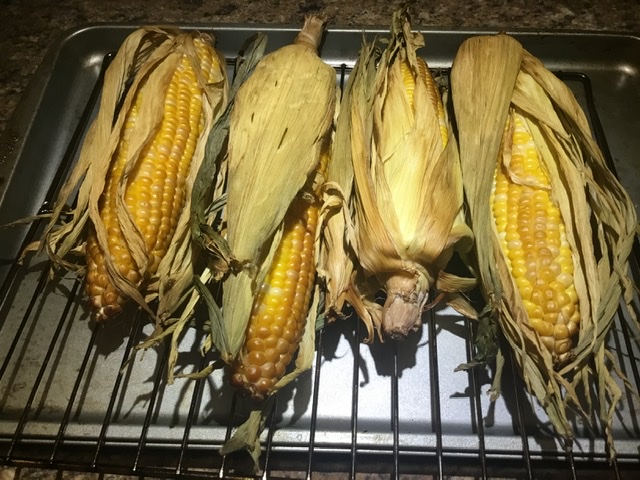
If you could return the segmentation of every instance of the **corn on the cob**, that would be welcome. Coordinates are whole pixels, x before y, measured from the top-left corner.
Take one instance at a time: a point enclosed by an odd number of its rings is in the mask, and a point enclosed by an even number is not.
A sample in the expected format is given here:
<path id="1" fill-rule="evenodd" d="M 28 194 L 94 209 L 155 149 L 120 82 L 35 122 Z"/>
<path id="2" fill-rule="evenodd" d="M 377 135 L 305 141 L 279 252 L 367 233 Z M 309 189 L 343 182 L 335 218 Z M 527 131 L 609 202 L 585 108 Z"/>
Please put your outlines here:
<path id="1" fill-rule="evenodd" d="M 472 267 L 478 275 L 490 315 L 501 328 L 528 390 L 539 400 L 557 433 L 570 444 L 574 436 L 567 406 L 581 413 L 586 424 L 592 424 L 596 407 L 612 456 L 616 454 L 611 433 L 615 408 L 623 393 L 617 384 L 628 381 L 613 362 L 605 339 L 622 300 L 629 309 L 633 296 L 628 263 L 637 224 L 636 212 L 630 197 L 608 167 L 590 129 L 589 122 L 571 90 L 513 38 L 504 34 L 470 38 L 460 46 L 451 71 L 452 96 L 458 131 L 462 171 L 469 218 L 475 233 L 475 254 Z M 585 397 L 578 392 L 590 391 Z"/>
<path id="2" fill-rule="evenodd" d="M 255 297 L 268 272 L 287 213 L 295 199 L 304 192 L 316 194 L 306 188 L 316 188 L 308 182 L 316 180 L 321 157 L 331 131 L 335 106 L 335 70 L 320 59 L 317 51 L 325 22 L 317 17 L 309 17 L 293 44 L 282 47 L 262 58 L 251 75 L 240 87 L 234 100 L 229 131 L 229 170 L 226 214 L 228 246 L 241 270 L 232 272 L 224 279 L 222 305 L 224 316 L 224 334 L 216 341 L 224 359 L 230 364 L 234 362 L 243 344 Z"/>
<path id="3" fill-rule="evenodd" d="M 94 318 L 99 322 L 118 313 L 127 300 L 133 300 L 160 324 L 180 305 L 193 278 L 189 224 L 189 207 L 194 179 L 204 156 L 206 134 L 225 108 L 227 100 L 227 81 L 225 60 L 212 46 L 213 38 L 207 35 L 145 25 L 127 36 L 105 72 L 98 111 L 85 136 L 78 159 L 56 198 L 53 211 L 42 240 L 27 247 L 26 251 L 45 249 L 54 267 L 86 272 L 86 289 Z M 63 209 L 73 203 L 69 222 L 60 222 Z M 85 261 L 71 257 L 80 253 Z M 153 310 L 149 304 L 157 299 Z"/>
<path id="4" fill-rule="evenodd" d="M 315 275 L 315 247 L 319 205 L 316 193 L 299 194 L 289 209 L 284 219 L 283 234 L 266 277 L 255 299 L 242 350 L 235 362 L 231 379 L 233 384 L 249 392 L 254 399 L 263 399 L 273 391 L 278 380 L 282 378 L 298 347 L 304 331 Z M 319 168 L 320 174 L 326 170 L 327 156 L 323 155 Z"/>
<path id="5" fill-rule="evenodd" d="M 528 118 L 512 109 L 508 130 L 505 141 L 513 143 L 505 146 L 510 162 L 499 161 L 496 170 L 491 202 L 494 220 L 500 240 L 500 244 L 528 315 L 529 325 L 535 329 L 553 356 L 556 364 L 562 363 L 568 359 L 572 343 L 571 338 L 577 334 L 580 318 L 578 299 L 573 277 L 573 251 L 567 240 L 565 226 L 560 210 L 552 196 L 551 186 L 546 169 L 540 158 L 539 150 L 527 125 Z"/>
<path id="6" fill-rule="evenodd" d="M 293 43 L 280 48 L 262 58 L 249 78 L 240 86 L 234 99 L 230 118 L 228 148 L 228 188 L 225 214 L 228 249 L 235 260 L 222 285 L 222 320 L 217 337 L 211 338 L 223 360 L 235 368 L 231 381 L 249 391 L 257 400 L 270 396 L 312 365 L 315 347 L 315 313 L 318 309 L 319 291 L 313 280 L 316 259 L 315 252 L 319 189 L 325 182 L 321 169 L 323 154 L 330 144 L 335 111 L 336 89 L 336 71 L 319 57 L 318 50 L 324 28 L 324 19 L 309 15 Z M 265 422 L 262 402 L 220 450 L 224 454 L 246 447 L 257 463 L 260 452 L 260 431 Z M 295 351 L 296 357 L 293 370 L 284 373 Z M 279 260 L 292 263 L 278 265 Z"/>
<path id="7" fill-rule="evenodd" d="M 198 83 L 191 58 L 184 54 L 171 79 L 164 98 L 164 113 L 160 127 L 155 137 L 144 149 L 138 163 L 127 179 L 124 189 L 124 202 L 134 224 L 143 237 L 147 254 L 147 265 L 137 265 L 131 254 L 128 244 L 117 216 L 118 190 L 120 186 L 125 165 L 133 153 L 129 148 L 129 140 L 137 125 L 140 103 L 145 95 L 153 94 L 141 86 L 126 119 L 124 132 L 107 179 L 100 207 L 100 217 L 107 230 L 108 252 L 102 251 L 97 240 L 95 230 L 91 227 L 87 241 L 87 272 L 86 287 L 96 321 L 102 321 L 120 312 L 128 297 L 110 281 L 104 256 L 110 255 L 119 271 L 132 285 L 139 286 L 142 281 L 155 274 L 169 246 L 185 201 L 185 184 L 197 142 L 205 125 L 202 110 L 203 87 Z M 207 83 L 221 67 L 212 47 L 197 37 L 194 41 L 200 69 Z"/>
<path id="8" fill-rule="evenodd" d="M 363 83 L 351 107 L 352 120 L 351 129 L 353 160 L 357 243 L 356 254 L 366 280 L 359 283 L 358 288 L 362 293 L 385 289 L 386 298 L 381 317 L 381 327 L 384 334 L 393 338 L 403 338 L 410 332 L 420 328 L 431 287 L 454 293 L 467 287 L 468 281 L 456 278 L 445 286 L 443 271 L 461 239 L 471 237 L 462 217 L 462 186 L 456 150 L 449 142 L 448 124 L 439 89 L 424 60 L 417 56 L 417 50 L 425 44 L 420 33 L 412 32 L 406 8 L 394 14 L 391 40 L 378 61 L 375 78 Z M 371 302 L 370 317 L 375 322 L 380 316 Z M 374 301 L 369 293 L 367 301 Z"/>

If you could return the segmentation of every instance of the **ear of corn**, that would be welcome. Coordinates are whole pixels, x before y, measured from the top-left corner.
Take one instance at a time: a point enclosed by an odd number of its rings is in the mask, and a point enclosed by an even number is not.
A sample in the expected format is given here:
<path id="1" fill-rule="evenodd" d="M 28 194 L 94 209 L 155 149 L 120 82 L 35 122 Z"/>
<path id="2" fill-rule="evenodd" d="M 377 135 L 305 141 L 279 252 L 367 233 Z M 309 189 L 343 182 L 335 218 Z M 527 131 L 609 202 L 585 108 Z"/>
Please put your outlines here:
<path id="1" fill-rule="evenodd" d="M 202 104 L 204 86 L 198 82 L 191 62 L 197 60 L 206 83 L 213 81 L 223 66 L 212 48 L 199 38 L 194 39 L 196 57 L 191 57 L 184 52 L 171 78 L 164 97 L 164 112 L 159 129 L 150 143 L 144 146 L 138 161 L 125 182 L 122 177 L 129 157 L 135 154 L 128 149 L 131 136 L 136 134 L 139 109 L 145 95 L 150 95 L 144 84 L 138 89 L 134 103 L 127 115 L 123 134 L 108 175 L 100 208 L 100 219 L 107 229 L 108 251 L 100 248 L 94 229 L 90 229 L 87 245 L 87 278 L 86 285 L 96 320 L 101 321 L 119 312 L 127 299 L 109 279 L 104 255 L 109 255 L 122 275 L 133 285 L 138 286 L 142 280 L 155 274 L 169 247 L 186 199 L 188 179 L 194 154 L 205 124 Z M 124 190 L 124 203 L 133 223 L 144 239 L 145 263 L 139 266 L 133 258 L 117 216 L 120 187 Z"/>
<path id="2" fill-rule="evenodd" d="M 448 141 L 448 122 L 445 116 L 440 92 L 425 62 L 415 53 L 425 42 L 418 32 L 412 32 L 405 8 L 394 14 L 391 40 L 379 59 L 374 85 L 363 85 L 364 92 L 357 94 L 360 100 L 351 107 L 351 137 L 354 178 L 355 219 L 358 262 L 368 280 L 359 284 L 360 290 L 376 291 L 375 284 L 387 293 L 381 321 L 384 334 L 400 339 L 421 326 L 422 312 L 426 308 L 430 289 L 437 287 L 443 271 L 460 239 L 472 236 L 462 217 L 462 184 L 455 145 Z M 375 311 L 370 314 L 371 321 L 379 316 Z M 455 291 L 455 282 L 447 286 Z"/>
<path id="3" fill-rule="evenodd" d="M 261 400 L 273 392 L 279 380 L 284 377 L 285 372 L 299 346 L 306 324 L 311 295 L 314 289 L 316 254 L 316 242 L 319 208 L 318 192 L 308 192 L 297 195 L 285 216 L 282 234 L 267 274 L 255 298 L 242 349 L 233 366 L 231 380 L 234 385 L 248 392 L 255 399 Z M 325 172 L 328 158 L 325 152 L 319 168 L 319 172 Z"/>
<path id="4" fill-rule="evenodd" d="M 232 365 L 232 382 L 246 390 L 256 399 L 265 399 L 311 366 L 315 344 L 315 319 L 319 300 L 318 289 L 314 282 L 319 237 L 317 233 L 318 211 L 321 188 L 325 181 L 326 167 L 321 161 L 330 145 L 335 110 L 336 90 L 335 70 L 320 59 L 318 49 L 324 28 L 324 20 L 311 15 L 292 44 L 281 48 L 262 58 L 249 78 L 241 85 L 235 98 L 230 122 L 228 152 L 229 157 L 228 196 L 225 215 L 228 246 L 233 256 L 232 269 L 223 281 L 222 310 L 224 318 L 220 337 L 212 339 L 223 360 Z M 264 422 L 264 411 L 259 406 L 221 449 L 223 454 L 239 449 L 248 449 L 257 464 L 260 450 L 260 431 Z M 286 374 L 287 365 L 296 353 L 294 370 Z"/>
<path id="5" fill-rule="evenodd" d="M 263 57 L 252 74 L 238 91 L 231 114 L 228 151 L 229 159 L 228 199 L 226 209 L 226 237 L 236 265 L 242 267 L 224 279 L 222 304 L 224 313 L 224 341 L 217 345 L 224 359 L 232 363 L 243 344 L 255 297 L 266 276 L 283 231 L 284 218 L 294 200 L 308 183 L 316 180 L 322 147 L 326 144 L 333 121 L 336 92 L 335 70 L 320 59 L 317 52 L 325 23 L 317 17 L 309 17 L 293 44 L 281 48 Z"/>
<path id="6" fill-rule="evenodd" d="M 552 187 L 538 148 L 528 126 L 529 118 L 511 109 L 505 140 L 503 159 L 497 163 L 492 200 L 493 217 L 506 263 L 516 285 L 526 311 L 528 323 L 538 334 L 542 342 L 551 354 L 555 365 L 567 362 L 571 354 L 572 339 L 577 333 L 580 320 L 580 308 L 573 278 L 573 249 L 567 240 L 566 227 L 556 201 L 552 194 Z"/>
<path id="7" fill-rule="evenodd" d="M 622 394 L 616 380 L 626 381 L 619 370 L 607 364 L 610 360 L 605 339 L 621 300 L 629 307 L 633 288 L 628 273 L 628 261 L 637 222 L 635 210 L 626 192 L 608 168 L 591 134 L 586 117 L 570 90 L 514 39 L 506 35 L 470 38 L 461 45 L 451 71 L 452 95 L 459 135 L 460 156 L 469 216 L 476 239 L 474 263 L 488 307 L 505 336 L 529 391 L 537 397 L 559 436 L 570 443 L 573 437 L 568 409 L 580 412 L 588 424 L 592 421 L 592 406 L 596 407 L 613 457 L 615 453 L 611 431 L 614 409 Z M 597 404 L 580 394 L 593 388 L 597 395 Z"/>
<path id="8" fill-rule="evenodd" d="M 181 291 L 192 279 L 188 226 L 189 204 L 193 179 L 204 154 L 204 141 L 215 117 L 220 114 L 226 100 L 226 67 L 223 58 L 212 48 L 210 36 L 146 27 L 134 32 L 126 39 L 106 73 L 99 112 L 86 137 L 77 165 L 60 193 L 54 217 L 45 235 L 45 245 L 50 255 L 57 263 L 81 244 L 85 221 L 90 220 L 86 242 L 87 290 L 95 319 L 102 321 L 120 312 L 124 303 L 132 299 L 154 316 L 163 317 L 175 309 L 181 297 Z M 60 210 L 79 183 L 80 187 L 72 222 L 59 228 L 55 226 Z M 154 313 L 147 304 L 159 295 L 159 305 Z"/>

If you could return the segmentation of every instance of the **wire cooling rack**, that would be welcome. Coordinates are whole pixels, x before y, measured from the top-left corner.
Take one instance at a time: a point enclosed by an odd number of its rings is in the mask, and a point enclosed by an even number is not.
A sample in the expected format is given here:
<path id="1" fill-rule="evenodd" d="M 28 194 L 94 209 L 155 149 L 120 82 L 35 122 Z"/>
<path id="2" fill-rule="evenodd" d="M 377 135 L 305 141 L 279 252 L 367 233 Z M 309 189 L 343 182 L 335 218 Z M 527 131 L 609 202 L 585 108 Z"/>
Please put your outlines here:
<path id="1" fill-rule="evenodd" d="M 614 430 L 618 449 L 617 461 L 608 463 L 603 431 L 590 431 L 575 418 L 576 442 L 570 450 L 555 439 L 542 409 L 527 393 L 508 358 L 501 399 L 489 402 L 490 372 L 481 369 L 454 373 L 455 367 L 473 357 L 473 326 L 448 308 L 427 312 L 422 331 L 403 342 L 364 345 L 361 323 L 353 317 L 329 325 L 318 332 L 314 366 L 276 396 L 264 431 L 260 473 L 254 473 L 248 455 L 240 452 L 223 458 L 217 451 L 246 416 L 250 404 L 226 385 L 222 370 L 202 380 L 178 379 L 172 386 L 166 383 L 167 346 L 134 355 L 136 346 L 153 328 L 143 314 L 132 309 L 110 324 L 96 326 L 88 318 L 81 277 L 48 278 L 48 263 L 39 258 L 18 266 L 13 255 L 42 232 L 37 223 L 4 237 L 6 260 L 0 266 L 3 281 L 0 291 L 0 464 L 112 473 L 193 478 L 325 478 L 362 478 L 366 474 L 379 474 L 381 478 L 444 478 L 452 475 L 476 478 L 636 478 L 640 475 L 638 401 L 628 393 L 617 412 Z M 104 70 L 127 27 L 98 26 L 89 32 L 75 31 L 53 56 L 51 73 L 41 90 L 38 105 L 29 110 L 28 121 L 18 118 L 25 141 L 16 156 L 16 166 L 1 203 L 2 218 L 19 213 L 19 196 L 33 193 L 19 175 L 29 162 L 30 148 L 55 143 L 48 162 L 55 166 L 28 173 L 40 195 L 35 196 L 41 211 L 45 211 L 76 157 L 81 140 L 96 109 Z M 636 171 L 612 152 L 607 128 L 622 121 L 607 110 L 603 127 L 598 100 L 603 79 L 615 69 L 582 68 L 560 58 L 554 66 L 558 76 L 572 88 L 588 115 L 596 138 L 613 168 Z M 66 79 L 56 78 L 56 65 L 74 60 L 68 48 L 97 32 L 113 36 L 107 52 L 96 47 L 83 57 L 86 72 L 78 74 L 80 94 L 70 103 L 57 106 L 71 109 L 73 121 L 52 123 L 46 92 Z M 628 319 L 619 314 L 609 337 L 612 352 L 635 388 L 640 387 L 639 354 Z M 357 53 L 354 32 L 335 31 L 327 35 L 338 84 L 343 87 Z M 191 328 L 185 337 L 177 366 L 183 373 L 200 369 L 213 359 L 197 353 L 201 334 Z M 449 60 L 446 51 L 429 62 L 446 82 Z M 612 136 L 616 144 L 631 142 L 629 128 Z M 230 28 L 226 35 L 233 38 L 252 33 L 248 29 Z M 276 29 L 270 33 L 284 43 L 291 32 Z M 450 32 L 433 32 L 447 44 L 455 44 Z M 638 246 L 631 261 L 634 275 L 638 279 Z"/>

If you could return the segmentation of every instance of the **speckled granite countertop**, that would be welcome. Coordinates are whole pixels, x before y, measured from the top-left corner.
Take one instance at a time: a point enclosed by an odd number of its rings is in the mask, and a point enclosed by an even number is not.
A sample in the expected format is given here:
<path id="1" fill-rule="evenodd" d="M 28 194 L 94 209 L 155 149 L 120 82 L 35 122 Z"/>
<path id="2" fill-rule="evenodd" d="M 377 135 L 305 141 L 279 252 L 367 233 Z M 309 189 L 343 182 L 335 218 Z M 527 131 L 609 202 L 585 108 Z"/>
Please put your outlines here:
<path id="1" fill-rule="evenodd" d="M 87 23 L 104 22 L 165 23 L 169 22 L 200 23 L 300 23 L 307 12 L 324 12 L 332 25 L 349 26 L 386 25 L 397 2 L 366 0 L 351 1 L 345 0 L 151 0 L 141 1 L 109 0 L 65 0 L 53 2 L 46 0 L 0 0 L 0 132 L 2 132 L 31 77 L 53 40 L 70 28 Z M 476 27 L 541 29 L 602 30 L 629 32 L 640 32 L 640 7 L 637 0 L 542 0 L 534 2 L 527 0 L 459 0 L 439 1 L 417 1 L 414 24 L 426 27 L 472 28 Z"/>
<path id="2" fill-rule="evenodd" d="M 307 13 L 321 12 L 327 15 L 330 25 L 353 27 L 387 24 L 398 2 L 359 0 L 351 2 L 347 0 L 154 0 L 139 1 L 111 0 L 0 0 L 0 132 L 0 136 L 10 120 L 13 111 L 45 53 L 55 39 L 63 35 L 66 30 L 83 24 L 101 22 L 130 22 L 138 24 L 171 23 L 255 23 L 299 24 Z M 637 0 L 538 0 L 453 0 L 445 1 L 416 1 L 414 25 L 425 27 L 552 30 L 580 30 L 640 33 L 640 5 Z M 0 480 L 18 478 L 115 478 L 110 476 L 66 474 L 26 469 L 17 471 L 0 467 Z"/>

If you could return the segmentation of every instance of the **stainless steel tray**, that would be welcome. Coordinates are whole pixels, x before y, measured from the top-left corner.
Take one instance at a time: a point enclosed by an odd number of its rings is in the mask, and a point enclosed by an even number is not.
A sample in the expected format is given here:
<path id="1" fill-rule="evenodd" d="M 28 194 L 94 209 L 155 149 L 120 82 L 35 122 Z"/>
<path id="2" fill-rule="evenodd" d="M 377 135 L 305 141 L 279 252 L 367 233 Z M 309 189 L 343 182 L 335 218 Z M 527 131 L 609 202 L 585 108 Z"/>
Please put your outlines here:
<path id="1" fill-rule="evenodd" d="M 426 315 L 423 331 L 403 343 L 362 345 L 360 327 L 354 318 L 328 326 L 319 336 L 315 366 L 279 394 L 264 437 L 266 477 L 281 469 L 317 475 L 321 472 L 381 472 L 396 478 L 402 473 L 461 474 L 531 478 L 553 471 L 563 478 L 614 471 L 617 479 L 640 472 L 640 403 L 627 394 L 617 413 L 614 434 L 619 456 L 613 467 L 607 463 L 602 431 L 588 432 L 576 418 L 577 441 L 570 453 L 554 438 L 540 406 L 526 394 L 517 375 L 506 371 L 503 396 L 492 405 L 488 400 L 489 376 L 484 371 L 453 373 L 471 354 L 469 325 L 446 308 Z M 15 260 L 24 243 L 38 236 L 38 225 L 2 230 L 0 237 L 0 464 L 29 464 L 111 472 L 234 476 L 249 473 L 249 464 L 241 453 L 224 460 L 215 453 L 249 406 L 224 385 L 221 371 L 198 383 L 180 379 L 170 386 L 165 383 L 166 350 L 149 351 L 128 363 L 134 345 L 152 328 L 134 312 L 100 328 L 89 322 L 80 282 L 69 275 L 49 282 L 43 258 L 18 267 Z M 38 212 L 49 201 L 75 159 L 78 145 L 95 110 L 104 63 L 135 25 L 106 25 L 85 26 L 69 32 L 50 50 L 0 140 L 0 224 Z M 640 38 L 622 34 L 511 32 L 571 87 L 589 115 L 598 140 L 636 204 L 640 201 L 640 116 Z M 280 26 L 180 25 L 213 33 L 230 63 L 247 39 L 258 30 L 268 34 L 270 50 L 292 41 L 297 28 Z M 337 81 L 343 83 L 355 61 L 363 32 L 355 29 L 329 29 L 322 50 L 322 57 L 337 69 Z M 424 30 L 427 43 L 424 54 L 431 67 L 446 72 L 460 43 L 470 35 L 493 32 Z M 625 373 L 638 388 L 640 353 L 628 338 L 635 333 L 624 318 L 618 319 L 609 339 Z M 199 341 L 192 329 L 185 339 L 180 364 L 189 372 L 206 363 L 192 346 Z M 386 33 L 384 28 L 367 28 L 367 34 Z M 637 274 L 637 255 L 633 262 Z"/>

